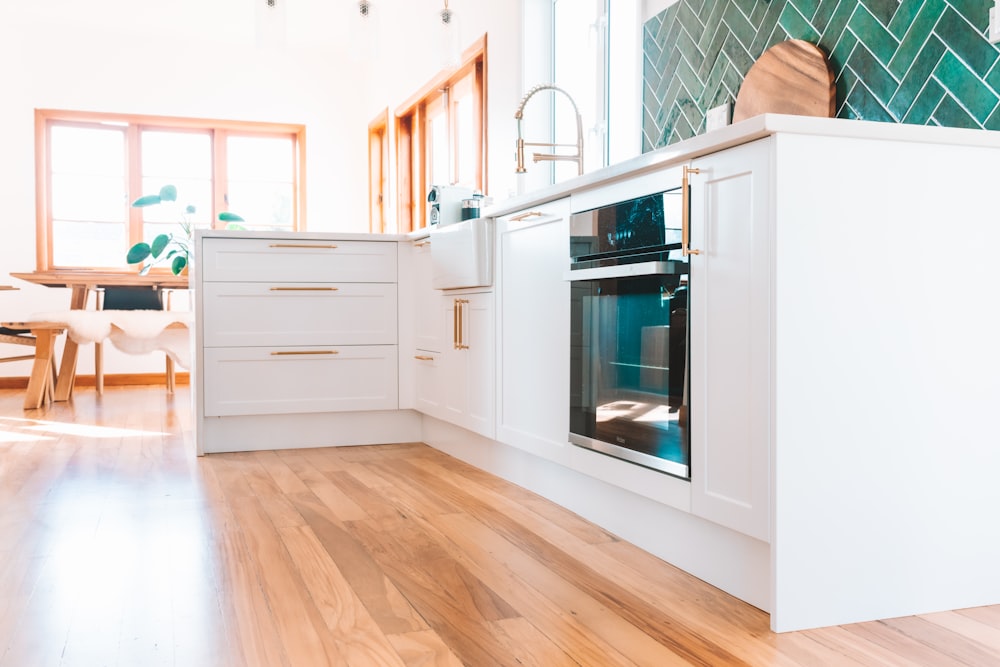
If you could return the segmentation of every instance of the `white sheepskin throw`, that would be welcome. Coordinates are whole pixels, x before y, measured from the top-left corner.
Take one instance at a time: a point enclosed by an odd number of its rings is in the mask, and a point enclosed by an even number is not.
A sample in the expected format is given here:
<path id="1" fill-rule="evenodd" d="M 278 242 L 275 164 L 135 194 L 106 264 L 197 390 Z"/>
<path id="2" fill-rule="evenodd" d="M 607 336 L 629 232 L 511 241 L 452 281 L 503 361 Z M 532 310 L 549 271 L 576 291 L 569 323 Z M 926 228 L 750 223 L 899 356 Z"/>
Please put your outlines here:
<path id="1" fill-rule="evenodd" d="M 191 352 L 191 330 L 193 323 L 193 313 L 183 311 L 167 311 L 139 310 L 119 311 L 68 310 L 33 314 L 32 319 L 36 321 L 63 322 L 67 324 L 67 332 L 71 339 L 80 344 L 110 340 L 117 349 L 130 354 L 144 354 L 159 350 L 165 352 L 182 368 L 189 369 Z M 168 328 L 179 323 L 182 327 Z"/>

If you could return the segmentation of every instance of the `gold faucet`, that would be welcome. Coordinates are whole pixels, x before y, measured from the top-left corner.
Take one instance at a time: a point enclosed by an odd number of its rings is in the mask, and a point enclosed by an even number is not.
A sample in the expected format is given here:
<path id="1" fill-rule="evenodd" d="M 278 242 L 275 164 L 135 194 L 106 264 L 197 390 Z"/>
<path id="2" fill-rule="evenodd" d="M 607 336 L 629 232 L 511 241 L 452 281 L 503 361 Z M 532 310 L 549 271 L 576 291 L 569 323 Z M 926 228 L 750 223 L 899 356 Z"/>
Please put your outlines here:
<path id="1" fill-rule="evenodd" d="M 521 100 L 514 116 L 517 122 L 516 173 L 525 173 L 524 158 L 524 146 L 534 146 L 554 148 L 576 148 L 576 153 L 572 155 L 565 155 L 554 153 L 533 153 L 533 162 L 562 160 L 576 162 L 578 167 L 578 174 L 582 175 L 584 171 L 583 158 L 583 134 L 582 119 L 575 101 L 566 91 L 552 84 L 540 84 L 531 88 Z M 577 128 L 577 144 L 564 144 L 537 142 L 524 142 L 521 123 L 525 105 L 532 96 L 542 90 L 551 90 L 559 92 L 566 96 L 573 108 L 576 116 Z"/>

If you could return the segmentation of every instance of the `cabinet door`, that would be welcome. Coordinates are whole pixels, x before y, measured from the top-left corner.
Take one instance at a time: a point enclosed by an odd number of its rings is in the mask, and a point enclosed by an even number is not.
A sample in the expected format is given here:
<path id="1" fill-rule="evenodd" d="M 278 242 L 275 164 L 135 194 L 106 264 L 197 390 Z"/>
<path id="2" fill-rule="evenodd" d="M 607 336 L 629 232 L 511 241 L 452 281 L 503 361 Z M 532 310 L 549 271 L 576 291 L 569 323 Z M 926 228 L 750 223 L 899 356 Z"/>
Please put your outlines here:
<path id="1" fill-rule="evenodd" d="M 204 313 L 204 344 L 208 347 L 285 345 L 367 345 L 397 344 L 397 296 L 395 284 L 379 283 L 269 283 L 215 282 L 203 284 Z"/>
<path id="2" fill-rule="evenodd" d="M 270 348 L 247 347 L 237 348 L 208 348 L 204 350 L 203 378 L 206 416 L 302 413 L 397 409 L 397 347 L 389 345 L 365 346 Z"/>
<path id="3" fill-rule="evenodd" d="M 450 338 L 447 334 L 446 323 L 441 316 L 442 291 L 432 288 L 432 271 L 431 246 L 433 241 L 428 239 L 413 244 L 412 255 L 412 274 L 410 278 L 414 310 L 414 344 L 417 349 L 442 353 L 450 342 Z"/>
<path id="4" fill-rule="evenodd" d="M 569 261 L 569 200 L 562 200 L 539 207 L 531 212 L 541 215 L 513 215 L 498 220 L 498 296 L 497 361 L 498 369 L 497 440 L 544 456 L 566 446 L 569 425 L 568 412 L 570 384 L 570 283 L 564 280 Z"/>
<path id="5" fill-rule="evenodd" d="M 442 354 L 442 365 L 440 418 L 488 437 L 494 436 L 494 339 L 493 296 L 491 292 L 450 296 L 443 299 L 441 313 L 443 321 L 447 322 L 452 338 L 449 348 Z"/>
<path id="6" fill-rule="evenodd" d="M 700 252 L 690 257 L 690 390 L 692 511 L 700 516 L 765 541 L 769 540 L 770 456 L 770 270 L 771 262 L 770 141 L 766 139 L 701 158 L 692 165 L 700 172 L 691 176 L 690 219 L 691 248 Z"/>

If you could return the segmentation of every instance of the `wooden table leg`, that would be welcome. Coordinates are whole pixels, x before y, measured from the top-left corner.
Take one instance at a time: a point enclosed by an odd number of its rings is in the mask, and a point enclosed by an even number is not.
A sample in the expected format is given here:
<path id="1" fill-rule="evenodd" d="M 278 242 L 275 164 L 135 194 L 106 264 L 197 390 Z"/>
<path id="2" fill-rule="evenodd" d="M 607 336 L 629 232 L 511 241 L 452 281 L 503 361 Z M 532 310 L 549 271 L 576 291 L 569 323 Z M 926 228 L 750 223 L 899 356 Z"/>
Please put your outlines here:
<path id="1" fill-rule="evenodd" d="M 36 339 L 36 347 L 34 361 L 25 397 L 24 409 L 36 409 L 40 407 L 45 399 L 51 378 L 51 368 L 55 345 L 55 339 L 61 331 L 56 329 L 43 329 L 39 330 L 32 330 L 32 334 Z"/>
<path id="2" fill-rule="evenodd" d="M 57 380 L 54 401 L 68 401 L 72 396 L 74 388 L 79 345 L 67 335 Z M 81 310 L 86 308 L 86 302 L 89 289 L 84 285 L 74 285 L 72 289 L 70 309 L 75 310 Z"/>

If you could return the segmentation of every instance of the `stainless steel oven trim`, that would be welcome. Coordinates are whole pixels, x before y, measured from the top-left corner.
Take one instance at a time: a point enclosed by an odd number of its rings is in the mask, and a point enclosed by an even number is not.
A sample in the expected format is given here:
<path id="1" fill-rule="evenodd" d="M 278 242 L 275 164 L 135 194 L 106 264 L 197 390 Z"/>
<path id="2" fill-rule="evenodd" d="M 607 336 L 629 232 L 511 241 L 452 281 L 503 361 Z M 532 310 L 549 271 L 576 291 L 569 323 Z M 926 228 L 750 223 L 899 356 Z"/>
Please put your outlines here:
<path id="1" fill-rule="evenodd" d="M 569 281 L 600 280 L 598 279 L 646 276 L 651 275 L 667 275 L 671 273 L 670 268 L 671 263 L 662 261 L 643 262 L 585 269 L 572 270 L 564 274 L 564 280 Z"/>
<path id="2" fill-rule="evenodd" d="M 688 480 L 690 479 L 689 466 L 673 461 L 656 457 L 612 444 L 569 432 L 568 439 L 571 444 L 605 454 Z"/>

